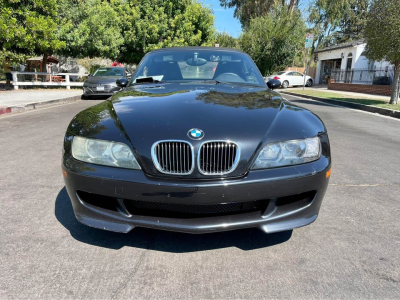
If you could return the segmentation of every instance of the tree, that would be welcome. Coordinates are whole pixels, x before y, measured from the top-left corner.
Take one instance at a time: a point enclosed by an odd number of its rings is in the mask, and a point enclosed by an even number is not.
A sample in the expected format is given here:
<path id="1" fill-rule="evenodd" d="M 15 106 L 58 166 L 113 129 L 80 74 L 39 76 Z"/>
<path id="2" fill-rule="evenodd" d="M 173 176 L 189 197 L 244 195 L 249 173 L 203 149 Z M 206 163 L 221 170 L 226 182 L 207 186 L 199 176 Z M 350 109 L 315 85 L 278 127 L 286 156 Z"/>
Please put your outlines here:
<path id="1" fill-rule="evenodd" d="M 242 50 L 249 54 L 256 63 L 261 72 L 265 75 L 270 74 L 274 71 L 281 70 L 291 64 L 300 50 L 304 47 L 304 39 L 306 31 L 305 23 L 301 16 L 300 10 L 296 8 L 293 12 L 289 12 L 285 7 L 279 6 L 265 16 L 255 18 L 251 20 L 249 25 L 239 39 L 239 44 Z"/>
<path id="2" fill-rule="evenodd" d="M 220 47 L 224 47 L 231 48 L 236 49 L 234 48 L 239 48 L 238 42 L 237 39 L 229 35 L 228 33 L 224 32 L 217 32 L 215 38 L 215 43 L 219 44 Z"/>
<path id="3" fill-rule="evenodd" d="M 235 7 L 234 16 L 239 19 L 243 27 L 247 27 L 250 23 L 251 19 L 263 16 L 267 14 L 273 10 L 276 6 L 280 5 L 286 7 L 290 13 L 299 5 L 300 0 L 220 0 L 220 5 L 225 8 L 228 7 L 230 8 Z"/>
<path id="4" fill-rule="evenodd" d="M 112 4 L 106 1 L 98 0 L 84 0 L 80 1 L 72 0 L 59 1 L 59 14 L 61 21 L 58 32 L 59 39 L 64 41 L 66 45 L 61 53 L 67 56 L 82 58 L 83 57 L 106 57 L 112 59 L 116 59 L 119 55 L 121 46 L 124 42 L 121 30 L 121 23 L 120 16 Z"/>
<path id="5" fill-rule="evenodd" d="M 400 73 L 400 0 L 375 0 L 371 6 L 367 20 L 365 31 L 365 36 L 367 44 L 366 49 L 368 59 L 382 61 L 380 60 L 385 60 L 394 65 L 394 76 L 392 93 L 390 101 L 390 104 L 397 104 L 398 102 L 399 93 L 398 89 Z"/>
<path id="6" fill-rule="evenodd" d="M 211 46 L 214 42 L 214 17 L 210 9 L 195 1 L 189 0 L 146 0 L 136 1 L 132 0 L 129 2 L 115 0 L 113 3 L 122 21 L 122 33 L 124 40 L 120 53 L 120 60 L 125 62 L 138 63 L 145 54 L 152 50 L 165 47 L 182 46 Z"/>
<path id="7" fill-rule="evenodd" d="M 43 55 L 43 66 L 47 61 L 47 56 L 51 53 L 65 47 L 65 43 L 57 38 L 57 32 L 58 25 L 57 6 L 57 0 L 2 0 L 0 6 L 0 48 L 22 54 L 29 54 L 33 53 Z"/>
<path id="8" fill-rule="evenodd" d="M 308 20 L 309 22 L 314 24 L 313 32 L 317 35 L 317 48 L 320 46 L 326 47 L 349 41 L 363 38 L 363 34 L 369 7 L 371 0 L 344 0 L 340 1 L 322 0 L 314 0 L 309 6 L 310 13 Z"/>

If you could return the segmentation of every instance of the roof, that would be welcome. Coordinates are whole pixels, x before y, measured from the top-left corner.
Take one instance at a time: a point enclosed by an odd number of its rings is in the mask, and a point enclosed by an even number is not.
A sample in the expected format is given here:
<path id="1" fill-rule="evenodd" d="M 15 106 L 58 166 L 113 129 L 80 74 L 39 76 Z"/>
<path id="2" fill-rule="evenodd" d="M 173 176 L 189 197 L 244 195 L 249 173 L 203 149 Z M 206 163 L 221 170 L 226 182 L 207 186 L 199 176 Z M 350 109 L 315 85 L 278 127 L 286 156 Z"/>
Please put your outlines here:
<path id="1" fill-rule="evenodd" d="M 187 47 L 172 47 L 157 49 L 150 52 L 150 53 L 154 52 L 173 51 L 192 50 L 204 50 L 223 51 L 227 51 L 232 52 L 243 53 L 245 52 L 236 49 L 221 47 L 210 47 L 194 46 L 191 46 Z"/>
<path id="2" fill-rule="evenodd" d="M 341 49 L 346 48 L 354 47 L 366 43 L 364 39 L 360 39 L 362 40 L 358 40 L 349 42 L 336 45 L 320 49 L 317 49 L 313 52 L 315 53 L 319 53 L 324 52 Z"/>
<path id="3" fill-rule="evenodd" d="M 43 56 L 37 56 L 39 57 L 34 57 L 26 59 L 26 61 L 43 61 Z M 60 62 L 59 61 L 58 59 L 52 56 L 48 56 L 47 58 L 47 62 L 56 63 Z"/>

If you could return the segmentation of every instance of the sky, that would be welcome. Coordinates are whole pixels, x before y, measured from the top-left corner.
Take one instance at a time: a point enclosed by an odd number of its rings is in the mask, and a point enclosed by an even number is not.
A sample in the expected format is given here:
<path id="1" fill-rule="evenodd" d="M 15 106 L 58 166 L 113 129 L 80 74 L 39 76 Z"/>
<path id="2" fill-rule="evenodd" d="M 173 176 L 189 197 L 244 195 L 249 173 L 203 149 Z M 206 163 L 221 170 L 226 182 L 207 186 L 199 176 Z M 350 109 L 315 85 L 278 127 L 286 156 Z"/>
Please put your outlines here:
<path id="1" fill-rule="evenodd" d="M 215 19 L 215 26 L 218 32 L 222 32 L 224 31 L 230 35 L 234 37 L 239 37 L 241 30 L 241 25 L 238 19 L 234 18 L 234 8 L 224 8 L 220 6 L 220 0 L 201 0 L 198 2 L 201 2 L 212 9 L 214 13 Z"/>
<path id="2" fill-rule="evenodd" d="M 215 18 L 215 26 L 217 31 L 221 32 L 225 31 L 230 35 L 236 38 L 239 37 L 242 30 L 241 25 L 238 19 L 234 18 L 234 8 L 224 8 L 220 6 L 220 0 L 200 0 L 200 2 L 211 8 L 213 10 Z M 307 13 L 308 4 L 310 0 L 300 0 L 300 8 L 303 12 L 303 15 Z"/>

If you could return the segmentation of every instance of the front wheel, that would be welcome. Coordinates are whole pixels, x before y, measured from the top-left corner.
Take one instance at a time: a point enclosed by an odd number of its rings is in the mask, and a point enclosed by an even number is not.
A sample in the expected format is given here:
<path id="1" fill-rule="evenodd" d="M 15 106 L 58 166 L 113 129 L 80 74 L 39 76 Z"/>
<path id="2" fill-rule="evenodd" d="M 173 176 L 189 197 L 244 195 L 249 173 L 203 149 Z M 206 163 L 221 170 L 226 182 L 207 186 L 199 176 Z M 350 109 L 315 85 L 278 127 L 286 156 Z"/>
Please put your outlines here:
<path id="1" fill-rule="evenodd" d="M 313 83 L 311 79 L 309 79 L 308 81 L 307 79 L 306 85 L 307 87 L 311 87 Z"/>
<path id="2" fill-rule="evenodd" d="M 285 89 L 288 88 L 289 84 L 289 82 L 288 81 L 284 81 L 281 86 L 283 86 L 281 87 Z"/>

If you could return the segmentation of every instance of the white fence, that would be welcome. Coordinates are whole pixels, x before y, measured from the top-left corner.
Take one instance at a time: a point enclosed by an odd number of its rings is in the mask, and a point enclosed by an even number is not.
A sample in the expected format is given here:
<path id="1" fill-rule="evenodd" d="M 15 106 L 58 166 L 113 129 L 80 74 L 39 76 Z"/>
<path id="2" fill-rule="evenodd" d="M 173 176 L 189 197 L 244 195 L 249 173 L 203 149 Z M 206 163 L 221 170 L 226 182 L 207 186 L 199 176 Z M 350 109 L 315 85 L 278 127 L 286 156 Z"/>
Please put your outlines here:
<path id="1" fill-rule="evenodd" d="M 70 76 L 80 77 L 84 76 L 88 76 L 88 74 L 68 73 L 55 73 L 57 74 L 42 72 L 22 72 L 12 71 L 13 83 L 14 89 L 18 90 L 19 86 L 65 86 L 67 90 L 72 86 L 83 86 L 83 82 L 73 82 L 70 80 Z M 29 75 L 27 76 L 17 76 L 19 75 Z M 43 82 L 43 76 L 46 79 Z M 30 80 L 27 80 L 26 77 L 30 78 Z"/>

